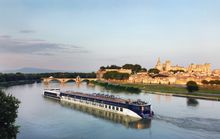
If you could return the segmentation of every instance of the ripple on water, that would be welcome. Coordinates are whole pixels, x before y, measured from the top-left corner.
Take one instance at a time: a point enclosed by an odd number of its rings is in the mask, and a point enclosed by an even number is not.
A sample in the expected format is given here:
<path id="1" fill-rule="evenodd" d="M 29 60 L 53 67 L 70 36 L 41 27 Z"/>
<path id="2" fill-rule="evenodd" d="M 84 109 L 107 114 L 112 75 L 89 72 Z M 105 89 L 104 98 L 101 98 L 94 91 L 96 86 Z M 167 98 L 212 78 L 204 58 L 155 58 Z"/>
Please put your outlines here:
<path id="1" fill-rule="evenodd" d="M 202 130 L 210 132 L 216 132 L 220 133 L 220 119 L 201 118 L 194 117 L 178 118 L 171 117 L 159 115 L 155 115 L 154 118 L 155 120 L 159 120 L 167 122 L 177 126 L 181 128 L 183 128 L 193 130 Z"/>

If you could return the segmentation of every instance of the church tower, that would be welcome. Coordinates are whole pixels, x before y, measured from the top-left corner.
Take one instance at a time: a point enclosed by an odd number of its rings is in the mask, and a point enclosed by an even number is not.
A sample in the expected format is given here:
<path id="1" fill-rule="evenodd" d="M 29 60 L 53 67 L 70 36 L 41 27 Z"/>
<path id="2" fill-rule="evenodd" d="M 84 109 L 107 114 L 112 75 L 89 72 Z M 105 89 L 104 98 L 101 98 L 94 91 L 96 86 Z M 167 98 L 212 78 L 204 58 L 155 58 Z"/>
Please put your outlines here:
<path id="1" fill-rule="evenodd" d="M 164 69 L 166 71 L 170 71 L 171 69 L 171 62 L 172 61 L 168 60 L 165 62 Z"/>
<path id="2" fill-rule="evenodd" d="M 160 60 L 160 59 L 159 57 L 156 65 L 155 68 L 161 71 L 163 70 L 163 66 Z"/>

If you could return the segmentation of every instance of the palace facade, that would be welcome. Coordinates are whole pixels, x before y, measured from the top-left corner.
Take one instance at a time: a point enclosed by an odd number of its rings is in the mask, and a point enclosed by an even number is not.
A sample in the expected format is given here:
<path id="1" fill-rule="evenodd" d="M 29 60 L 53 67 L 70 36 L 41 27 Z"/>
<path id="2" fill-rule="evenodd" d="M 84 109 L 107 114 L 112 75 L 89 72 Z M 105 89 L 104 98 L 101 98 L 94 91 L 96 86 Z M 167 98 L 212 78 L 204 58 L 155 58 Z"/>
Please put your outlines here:
<path id="1" fill-rule="evenodd" d="M 183 67 L 179 66 L 178 65 L 174 66 L 171 65 L 171 61 L 169 60 L 165 61 L 165 63 L 161 63 L 160 58 L 158 58 L 158 60 L 155 66 L 155 68 L 161 71 L 161 72 L 165 72 L 163 71 L 168 72 L 172 70 L 181 70 L 186 71 L 187 69 Z"/>
<path id="2" fill-rule="evenodd" d="M 158 58 L 158 60 L 155 66 L 155 68 L 161 71 L 162 72 L 177 71 L 182 71 L 192 73 L 198 73 L 210 75 L 211 73 L 211 64 L 207 63 L 203 64 L 191 64 L 187 67 L 183 67 L 178 65 L 174 66 L 173 67 L 170 60 L 165 61 L 165 63 L 161 63 L 160 58 Z"/>

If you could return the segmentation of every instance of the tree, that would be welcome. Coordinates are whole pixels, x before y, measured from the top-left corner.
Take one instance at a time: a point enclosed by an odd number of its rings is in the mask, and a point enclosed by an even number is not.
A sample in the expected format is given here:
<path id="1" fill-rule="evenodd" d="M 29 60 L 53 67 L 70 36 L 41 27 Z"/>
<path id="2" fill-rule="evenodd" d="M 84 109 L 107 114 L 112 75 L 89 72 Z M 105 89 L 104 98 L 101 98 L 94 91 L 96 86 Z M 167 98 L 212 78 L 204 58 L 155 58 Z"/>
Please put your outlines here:
<path id="1" fill-rule="evenodd" d="M 142 68 L 141 71 L 142 72 L 147 72 L 147 69 L 146 68 Z"/>
<path id="2" fill-rule="evenodd" d="M 105 68 L 106 67 L 102 66 L 101 65 L 100 70 L 104 71 L 102 70 L 105 70 Z"/>
<path id="3" fill-rule="evenodd" d="M 124 69 L 133 69 L 134 65 L 132 64 L 126 64 L 121 67 Z"/>
<path id="4" fill-rule="evenodd" d="M 215 85 L 219 85 L 220 84 L 220 80 L 212 80 L 208 82 L 210 83 L 208 84 Z"/>
<path id="5" fill-rule="evenodd" d="M 206 80 L 202 80 L 202 84 L 205 84 L 206 85 L 210 83 Z"/>
<path id="6" fill-rule="evenodd" d="M 112 66 L 107 66 L 106 69 L 121 69 L 121 67 L 116 65 L 110 65 Z"/>
<path id="7" fill-rule="evenodd" d="M 7 95 L 3 92 L 0 89 L 0 138 L 4 138 L 8 139 L 12 138 L 16 138 L 16 134 L 18 133 L 18 126 L 15 125 L 15 120 L 17 117 L 17 110 L 19 106 L 20 101 L 11 95 Z"/>
<path id="8" fill-rule="evenodd" d="M 140 72 L 142 68 L 140 65 L 136 64 L 135 64 L 132 70 L 134 74 L 135 73 Z"/>
<path id="9" fill-rule="evenodd" d="M 155 68 L 151 68 L 153 69 L 149 69 L 148 72 L 150 74 L 159 74 L 160 70 L 159 70 Z"/>
<path id="10" fill-rule="evenodd" d="M 200 90 L 199 89 L 199 88 L 196 82 L 192 81 L 188 81 L 186 85 L 186 90 L 187 88 L 188 92 L 192 92 Z"/>
<path id="11" fill-rule="evenodd" d="M 113 79 L 120 80 L 124 80 L 129 78 L 129 74 L 127 73 L 120 73 L 116 71 L 108 71 L 110 72 L 106 72 L 103 76 L 104 79 Z"/>
<path id="12" fill-rule="evenodd" d="M 140 65 L 136 64 L 135 65 L 131 64 L 126 64 L 121 67 L 124 69 L 131 69 L 132 71 L 132 73 L 137 73 L 143 70 L 146 71 L 146 69 L 142 68 Z"/>

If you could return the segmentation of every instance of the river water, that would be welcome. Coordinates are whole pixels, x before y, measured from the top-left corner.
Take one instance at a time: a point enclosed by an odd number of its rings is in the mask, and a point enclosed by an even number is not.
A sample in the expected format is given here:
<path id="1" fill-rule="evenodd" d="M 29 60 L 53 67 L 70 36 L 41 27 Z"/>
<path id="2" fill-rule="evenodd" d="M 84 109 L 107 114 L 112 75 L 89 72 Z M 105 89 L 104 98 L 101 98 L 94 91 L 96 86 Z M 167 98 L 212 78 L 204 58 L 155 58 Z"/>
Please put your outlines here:
<path id="1" fill-rule="evenodd" d="M 62 85 L 58 83 L 50 83 L 49 85 L 45 85 L 42 83 L 38 83 L 34 84 L 15 86 L 5 89 L 5 92 L 13 95 L 18 98 L 21 102 L 18 112 L 18 117 L 15 123 L 20 126 L 20 132 L 17 137 L 20 139 L 39 139 L 43 138 L 48 139 L 96 139 L 160 139 L 202 139 L 220 139 L 220 102 L 214 101 L 184 98 L 178 97 L 157 95 L 146 93 L 135 94 L 124 92 L 118 92 L 110 90 L 106 90 L 102 87 L 98 86 L 92 86 L 85 83 L 78 85 L 74 83 L 69 83 Z M 44 88 L 61 88 L 62 91 L 71 90 L 89 93 L 101 93 L 112 94 L 124 98 L 148 100 L 152 104 L 152 108 L 155 114 L 154 118 L 150 120 L 144 120 L 136 121 L 129 117 L 119 115 L 94 109 L 66 103 L 62 103 L 42 96 Z"/>

